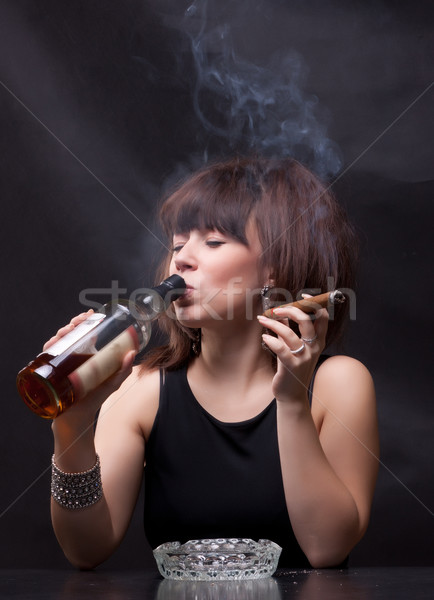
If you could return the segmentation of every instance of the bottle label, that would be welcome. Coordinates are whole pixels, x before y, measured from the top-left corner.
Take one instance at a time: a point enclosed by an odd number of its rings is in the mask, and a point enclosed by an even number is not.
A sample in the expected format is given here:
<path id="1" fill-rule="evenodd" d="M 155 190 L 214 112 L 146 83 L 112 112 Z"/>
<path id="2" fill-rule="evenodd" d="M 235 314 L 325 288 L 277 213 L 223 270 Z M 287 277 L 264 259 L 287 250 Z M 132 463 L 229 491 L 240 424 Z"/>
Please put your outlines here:
<path id="1" fill-rule="evenodd" d="M 119 335 L 74 371 L 70 373 L 68 377 L 74 389 L 76 399 L 82 398 L 95 389 L 118 370 L 121 366 L 124 357 L 131 349 L 138 353 L 139 347 L 138 335 L 133 325 Z"/>
<path id="2" fill-rule="evenodd" d="M 100 313 L 94 313 L 76 327 L 71 331 L 56 342 L 45 351 L 52 356 L 58 356 L 70 347 L 77 341 L 98 325 L 107 316 Z"/>

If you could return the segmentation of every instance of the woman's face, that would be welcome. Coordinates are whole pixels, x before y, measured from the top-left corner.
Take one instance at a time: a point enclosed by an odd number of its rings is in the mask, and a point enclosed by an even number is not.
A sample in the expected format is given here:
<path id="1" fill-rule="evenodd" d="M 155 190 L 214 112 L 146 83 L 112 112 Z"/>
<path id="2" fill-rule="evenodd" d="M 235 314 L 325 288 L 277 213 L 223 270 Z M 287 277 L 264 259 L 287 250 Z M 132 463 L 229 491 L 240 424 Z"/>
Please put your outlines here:
<path id="1" fill-rule="evenodd" d="M 246 230 L 247 246 L 229 235 L 215 230 L 202 230 L 194 229 L 186 233 L 174 234 L 173 239 L 173 255 L 170 264 L 170 274 L 177 274 L 185 279 L 187 286 L 187 293 L 173 304 L 177 317 L 185 326 L 196 328 L 205 326 L 218 328 L 222 326 L 222 321 L 235 321 L 255 318 L 258 311 L 258 294 L 266 280 L 259 266 L 259 260 L 262 250 L 255 225 L 250 221 Z"/>

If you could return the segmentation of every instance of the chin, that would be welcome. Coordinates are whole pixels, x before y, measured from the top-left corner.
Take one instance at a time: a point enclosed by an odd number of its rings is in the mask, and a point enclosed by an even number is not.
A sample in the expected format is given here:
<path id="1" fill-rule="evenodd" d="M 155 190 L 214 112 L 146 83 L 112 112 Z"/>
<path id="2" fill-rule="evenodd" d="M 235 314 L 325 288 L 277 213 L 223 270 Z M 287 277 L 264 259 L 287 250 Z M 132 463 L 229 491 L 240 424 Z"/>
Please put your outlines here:
<path id="1" fill-rule="evenodd" d="M 198 313 L 197 307 L 193 305 L 183 305 L 179 306 L 176 306 L 175 310 L 176 318 L 183 326 L 191 328 L 197 328 L 201 327 L 201 323 L 202 321 L 197 313 Z"/>
<path id="2" fill-rule="evenodd" d="M 194 329 L 205 327 L 214 327 L 217 323 L 217 326 L 225 321 L 226 319 L 217 313 L 211 314 L 198 305 L 191 305 L 187 306 L 176 306 L 176 315 L 177 319 L 183 326 Z"/>

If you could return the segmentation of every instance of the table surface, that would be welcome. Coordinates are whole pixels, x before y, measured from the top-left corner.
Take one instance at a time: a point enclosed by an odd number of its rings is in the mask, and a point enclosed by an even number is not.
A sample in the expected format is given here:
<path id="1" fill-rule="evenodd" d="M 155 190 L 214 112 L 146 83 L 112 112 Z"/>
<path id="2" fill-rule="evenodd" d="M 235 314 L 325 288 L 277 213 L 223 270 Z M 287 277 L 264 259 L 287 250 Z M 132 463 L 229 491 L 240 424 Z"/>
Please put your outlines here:
<path id="1" fill-rule="evenodd" d="M 422 567 L 363 568 L 311 570 L 283 570 L 271 578 L 260 580 L 221 582 L 195 582 L 173 581 L 162 579 L 156 571 L 111 571 L 102 569 L 86 572 L 72 570 L 0 570 L 0 600 L 43 600 L 125 600 L 194 600 L 285 600 L 293 598 L 299 600 L 369 600 L 373 599 L 404 600 L 434 599 L 434 568 Z"/>

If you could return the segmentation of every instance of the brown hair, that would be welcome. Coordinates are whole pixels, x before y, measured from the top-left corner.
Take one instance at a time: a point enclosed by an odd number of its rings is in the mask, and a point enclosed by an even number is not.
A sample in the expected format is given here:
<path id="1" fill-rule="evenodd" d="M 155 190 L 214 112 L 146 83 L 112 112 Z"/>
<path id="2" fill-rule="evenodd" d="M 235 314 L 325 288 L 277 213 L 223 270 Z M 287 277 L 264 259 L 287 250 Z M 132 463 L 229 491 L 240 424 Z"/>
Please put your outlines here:
<path id="1" fill-rule="evenodd" d="M 344 212 L 334 198 L 330 190 L 308 169 L 293 159 L 236 158 L 231 160 L 206 166 L 183 182 L 164 199 L 160 212 L 160 220 L 167 236 L 197 228 L 216 229 L 247 244 L 245 229 L 250 216 L 254 218 L 263 250 L 261 257 L 262 264 L 269 267 L 276 288 L 286 291 L 288 297 L 295 300 L 303 292 L 312 289 L 317 293 L 328 291 L 329 278 L 333 278 L 333 287 L 353 288 L 356 257 L 356 238 Z M 143 366 L 175 369 L 189 360 L 191 343 L 195 331 L 181 325 L 172 315 L 159 319 L 160 328 L 168 335 L 168 344 L 151 351 L 145 358 Z M 330 322 L 327 337 L 327 345 L 340 337 L 348 308 L 347 303 L 335 308 L 334 317 Z M 160 268 L 159 279 L 167 276 L 171 256 L 167 255 Z"/>

